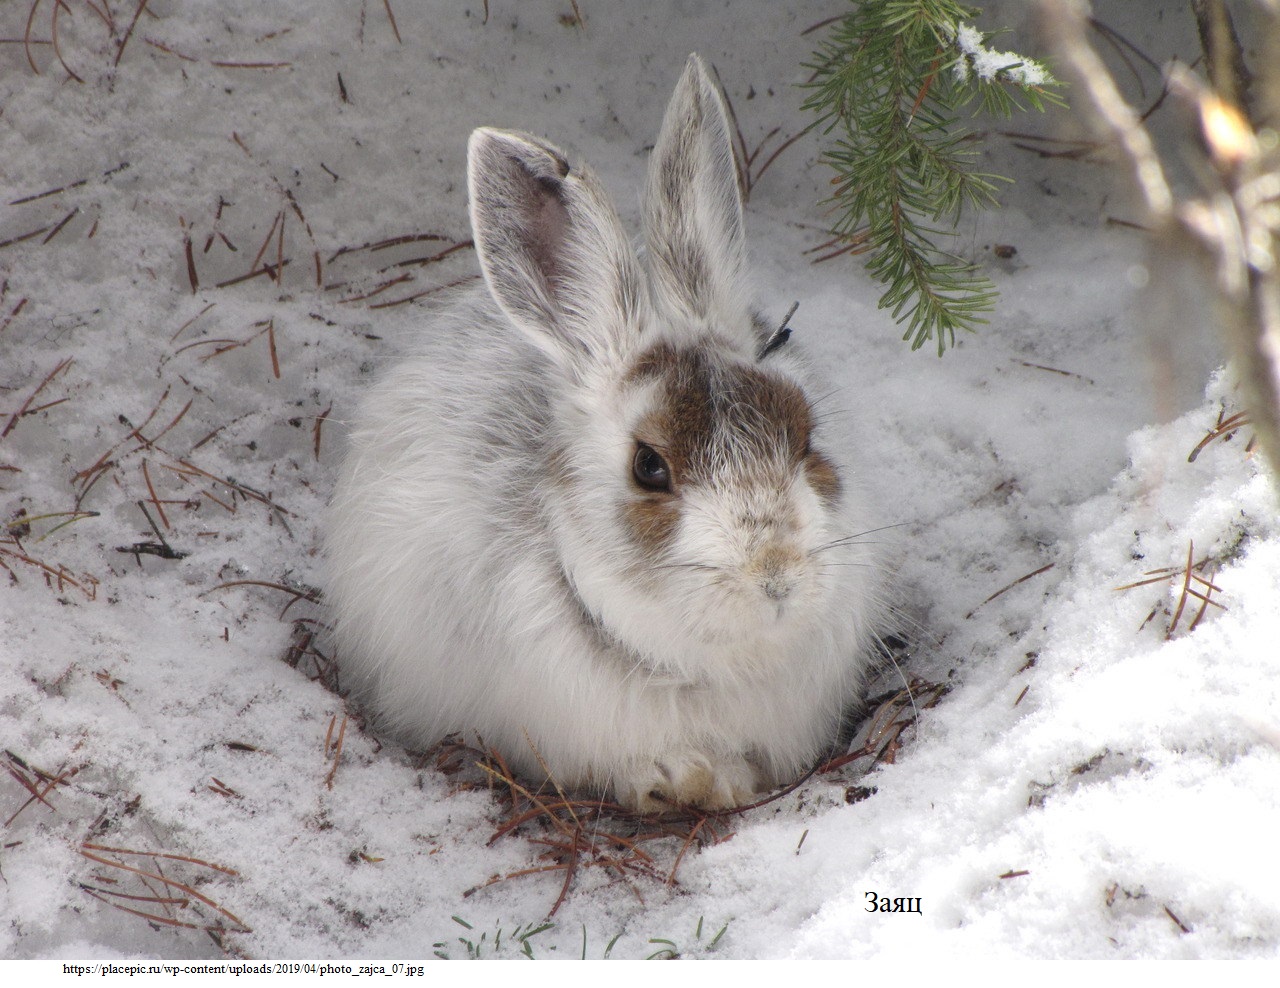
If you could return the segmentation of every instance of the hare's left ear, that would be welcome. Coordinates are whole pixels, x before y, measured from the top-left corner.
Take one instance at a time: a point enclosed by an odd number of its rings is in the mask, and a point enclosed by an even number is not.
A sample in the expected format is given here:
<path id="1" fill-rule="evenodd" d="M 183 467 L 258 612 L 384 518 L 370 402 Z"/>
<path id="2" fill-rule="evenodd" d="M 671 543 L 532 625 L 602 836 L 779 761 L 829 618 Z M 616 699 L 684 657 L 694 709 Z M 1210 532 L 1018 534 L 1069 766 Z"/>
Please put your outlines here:
<path id="1" fill-rule="evenodd" d="M 642 277 L 633 252 L 610 201 L 587 168 L 571 169 L 562 151 L 528 134 L 480 128 L 470 138 L 468 175 L 471 218 L 478 259 L 492 296 L 513 322 L 565 369 L 578 376 L 594 368 L 619 366 L 637 336 Z"/>
<path id="2" fill-rule="evenodd" d="M 692 54 L 671 99 L 650 162 L 645 196 L 644 231 L 654 285 L 691 316 L 705 318 L 714 312 L 735 313 L 746 306 L 742 285 L 744 258 L 744 218 L 728 115 L 719 87 L 698 55 Z"/>

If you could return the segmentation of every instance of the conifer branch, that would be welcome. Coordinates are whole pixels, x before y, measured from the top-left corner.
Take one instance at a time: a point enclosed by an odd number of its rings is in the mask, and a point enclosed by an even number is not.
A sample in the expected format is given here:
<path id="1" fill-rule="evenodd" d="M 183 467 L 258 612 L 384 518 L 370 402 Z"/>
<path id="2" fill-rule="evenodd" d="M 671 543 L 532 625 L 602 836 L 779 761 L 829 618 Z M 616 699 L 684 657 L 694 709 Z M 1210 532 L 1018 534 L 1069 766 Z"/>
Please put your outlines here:
<path id="1" fill-rule="evenodd" d="M 832 140 L 822 157 L 835 170 L 833 200 L 840 211 L 833 231 L 869 255 L 868 270 L 887 287 L 879 303 L 907 326 L 904 337 L 916 349 L 933 340 L 940 354 L 955 341 L 956 329 L 972 330 L 993 307 L 997 293 L 989 279 L 972 264 L 939 247 L 935 239 L 951 235 L 965 209 L 995 206 L 997 184 L 1009 179 L 975 171 L 971 164 L 977 152 L 972 135 L 958 123 L 961 109 L 977 100 L 979 111 L 1007 116 L 1028 106 L 1042 111 L 1047 104 L 1064 105 L 1054 89 L 1058 84 L 1041 65 L 1018 56 L 989 50 L 984 36 L 968 24 L 977 11 L 953 0 L 851 0 L 855 8 L 831 25 L 829 35 L 808 66 L 814 73 L 806 105 Z"/>

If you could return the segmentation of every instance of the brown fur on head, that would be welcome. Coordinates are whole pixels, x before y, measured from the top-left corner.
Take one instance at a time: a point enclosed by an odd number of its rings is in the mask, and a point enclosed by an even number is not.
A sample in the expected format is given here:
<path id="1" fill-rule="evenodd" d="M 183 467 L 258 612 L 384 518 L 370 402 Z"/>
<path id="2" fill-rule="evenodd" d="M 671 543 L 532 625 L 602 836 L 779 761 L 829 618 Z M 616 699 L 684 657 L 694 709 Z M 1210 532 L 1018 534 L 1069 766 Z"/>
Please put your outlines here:
<path id="1" fill-rule="evenodd" d="M 783 489 L 795 475 L 801 475 L 824 501 L 833 505 L 840 495 L 840 483 L 832 462 L 812 447 L 813 415 L 807 397 L 795 382 L 733 357 L 724 357 L 704 348 L 682 348 L 663 342 L 640 354 L 627 376 L 628 381 L 653 387 L 653 407 L 640 419 L 634 431 L 636 442 L 655 449 L 670 466 L 671 490 L 651 491 L 637 485 L 625 513 L 635 541 L 655 555 L 665 549 L 676 528 L 679 498 L 688 487 L 719 487 L 726 490 L 742 486 Z"/>

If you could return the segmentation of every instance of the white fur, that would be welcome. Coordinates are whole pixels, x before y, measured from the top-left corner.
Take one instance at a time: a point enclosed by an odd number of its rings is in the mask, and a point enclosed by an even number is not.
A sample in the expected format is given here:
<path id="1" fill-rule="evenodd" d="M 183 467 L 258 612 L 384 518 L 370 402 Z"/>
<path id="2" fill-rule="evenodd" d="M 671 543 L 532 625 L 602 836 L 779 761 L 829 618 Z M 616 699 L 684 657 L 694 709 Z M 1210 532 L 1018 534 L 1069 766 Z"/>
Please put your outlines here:
<path id="1" fill-rule="evenodd" d="M 842 468 L 840 504 L 827 505 L 784 451 L 749 443 L 727 450 L 710 483 L 677 489 L 679 521 L 659 559 L 626 528 L 625 507 L 638 496 L 631 472 L 639 422 L 663 400 L 663 380 L 629 375 L 637 356 L 661 342 L 696 351 L 716 368 L 755 367 L 777 379 L 803 385 L 803 370 L 788 346 L 756 365 L 762 332 L 753 321 L 743 280 L 743 223 L 723 100 L 697 56 L 692 56 L 669 106 L 651 164 L 645 207 L 646 259 L 636 256 L 596 179 L 539 139 L 483 129 L 470 138 L 472 225 L 491 298 L 477 296 L 423 336 L 422 355 L 401 362 L 363 401 L 333 498 L 327 547 L 342 680 L 389 731 L 424 746 L 453 731 L 476 732 L 522 772 L 540 776 L 544 765 L 562 786 L 609 792 L 626 805 L 652 810 L 670 802 L 725 807 L 803 771 L 834 737 L 841 709 L 853 699 L 863 668 L 878 575 L 870 548 L 855 538 L 869 529 L 851 472 Z"/>

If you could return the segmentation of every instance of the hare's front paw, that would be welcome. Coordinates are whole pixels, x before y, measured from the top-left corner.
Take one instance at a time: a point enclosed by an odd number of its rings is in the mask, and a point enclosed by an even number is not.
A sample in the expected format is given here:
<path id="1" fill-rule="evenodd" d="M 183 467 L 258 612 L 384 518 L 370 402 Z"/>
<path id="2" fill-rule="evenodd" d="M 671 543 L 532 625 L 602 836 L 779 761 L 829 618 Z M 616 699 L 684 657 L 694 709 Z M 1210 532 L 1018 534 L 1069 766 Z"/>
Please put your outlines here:
<path id="1" fill-rule="evenodd" d="M 748 803 L 757 790 L 757 770 L 744 756 L 710 756 L 695 752 L 680 752 L 641 766 L 630 778 L 619 781 L 617 795 L 619 802 L 642 813 L 663 813 L 686 807 L 708 810 L 726 809 Z"/>

